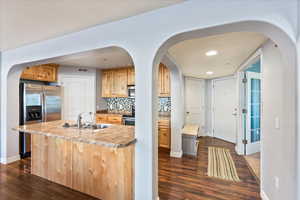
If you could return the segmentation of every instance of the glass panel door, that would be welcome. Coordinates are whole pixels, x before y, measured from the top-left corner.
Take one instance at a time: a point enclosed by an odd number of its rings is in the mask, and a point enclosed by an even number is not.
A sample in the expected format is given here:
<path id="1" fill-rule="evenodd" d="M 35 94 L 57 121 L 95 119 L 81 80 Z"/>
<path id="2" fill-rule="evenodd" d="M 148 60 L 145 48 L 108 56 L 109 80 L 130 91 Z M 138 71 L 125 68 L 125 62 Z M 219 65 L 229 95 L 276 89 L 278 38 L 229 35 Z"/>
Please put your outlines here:
<path id="1" fill-rule="evenodd" d="M 261 97 L 261 80 L 259 79 L 251 78 L 251 89 L 250 93 L 251 97 L 250 104 L 250 114 L 251 122 L 250 126 L 251 136 L 251 143 L 255 142 L 260 141 L 261 121 Z"/>
<path id="2" fill-rule="evenodd" d="M 246 88 L 247 109 L 246 120 L 246 138 L 247 142 L 246 147 L 246 152 L 245 152 L 247 155 L 255 153 L 260 151 L 261 126 L 261 82 L 260 73 L 247 71 L 246 74 L 247 79 Z"/>

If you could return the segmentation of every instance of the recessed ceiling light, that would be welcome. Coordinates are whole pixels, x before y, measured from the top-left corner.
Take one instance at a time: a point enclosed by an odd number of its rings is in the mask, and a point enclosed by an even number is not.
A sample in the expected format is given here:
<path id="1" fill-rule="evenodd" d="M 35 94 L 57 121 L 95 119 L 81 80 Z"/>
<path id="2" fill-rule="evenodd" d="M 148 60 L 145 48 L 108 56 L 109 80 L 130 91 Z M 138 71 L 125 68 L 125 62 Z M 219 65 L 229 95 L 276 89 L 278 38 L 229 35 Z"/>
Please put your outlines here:
<path id="1" fill-rule="evenodd" d="M 211 50 L 206 52 L 206 56 L 213 56 L 218 54 L 218 51 L 214 50 Z"/>
<path id="2" fill-rule="evenodd" d="M 215 73 L 211 71 L 207 71 L 206 74 L 209 75 L 211 75 Z"/>

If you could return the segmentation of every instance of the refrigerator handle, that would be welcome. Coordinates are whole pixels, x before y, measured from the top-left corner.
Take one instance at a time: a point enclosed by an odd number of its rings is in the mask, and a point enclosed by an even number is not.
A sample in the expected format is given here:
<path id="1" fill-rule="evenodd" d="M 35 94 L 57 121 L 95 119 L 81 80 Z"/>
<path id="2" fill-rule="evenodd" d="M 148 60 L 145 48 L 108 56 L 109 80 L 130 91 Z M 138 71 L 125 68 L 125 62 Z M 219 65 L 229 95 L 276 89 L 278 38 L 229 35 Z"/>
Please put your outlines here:
<path id="1" fill-rule="evenodd" d="M 45 117 L 46 112 L 45 108 L 46 110 L 45 105 L 45 96 L 44 91 L 41 96 L 42 98 L 42 103 L 41 101 L 42 105 L 42 122 L 45 122 L 46 120 L 46 115 Z"/>

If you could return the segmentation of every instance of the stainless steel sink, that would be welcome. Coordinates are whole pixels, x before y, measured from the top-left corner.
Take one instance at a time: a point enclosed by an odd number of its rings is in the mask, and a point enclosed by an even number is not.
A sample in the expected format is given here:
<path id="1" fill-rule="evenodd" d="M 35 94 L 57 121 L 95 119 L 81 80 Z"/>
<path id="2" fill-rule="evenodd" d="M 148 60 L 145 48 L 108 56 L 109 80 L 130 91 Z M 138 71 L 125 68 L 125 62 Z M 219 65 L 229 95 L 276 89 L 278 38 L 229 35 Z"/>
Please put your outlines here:
<path id="1" fill-rule="evenodd" d="M 89 126 L 86 128 L 97 129 L 102 129 L 107 128 L 111 126 L 111 124 L 97 124 Z"/>
<path id="2" fill-rule="evenodd" d="M 93 124 L 95 125 L 87 124 L 83 124 L 81 128 L 82 129 L 92 129 L 94 130 L 107 128 L 111 126 L 111 124 Z M 77 128 L 77 124 L 72 124 L 66 123 L 62 126 L 65 128 Z"/>

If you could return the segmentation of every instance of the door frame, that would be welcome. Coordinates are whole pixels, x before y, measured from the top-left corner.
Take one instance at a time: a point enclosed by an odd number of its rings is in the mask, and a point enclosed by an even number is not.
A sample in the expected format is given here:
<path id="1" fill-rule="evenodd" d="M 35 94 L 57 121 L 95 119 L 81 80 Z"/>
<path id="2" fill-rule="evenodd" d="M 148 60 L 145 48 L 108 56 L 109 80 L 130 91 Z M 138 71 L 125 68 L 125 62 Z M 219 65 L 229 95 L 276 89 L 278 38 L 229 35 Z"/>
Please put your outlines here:
<path id="1" fill-rule="evenodd" d="M 247 58 L 244 62 L 238 69 L 236 73 L 237 74 L 238 102 L 238 120 L 237 130 L 238 130 L 236 150 L 237 154 L 241 155 L 245 155 L 246 148 L 244 144 L 243 143 L 245 127 L 243 123 L 244 122 L 243 117 L 243 112 L 242 114 L 243 109 L 245 106 L 245 101 L 247 101 L 247 99 L 245 99 L 245 95 L 243 79 L 244 77 L 244 71 L 249 65 L 254 64 L 259 58 L 261 61 L 261 93 L 263 93 L 263 60 L 262 49 L 258 48 L 252 55 Z M 261 150 L 263 144 L 262 139 L 260 142 Z M 261 99 L 261 106 L 263 106 L 263 103 L 262 94 Z M 261 122 L 263 119 L 263 114 L 261 111 Z"/>
<path id="2" fill-rule="evenodd" d="M 212 137 L 215 137 L 215 118 L 215 99 L 215 88 L 214 86 L 217 81 L 227 80 L 232 79 L 236 79 L 237 82 L 237 78 L 236 74 L 234 74 L 229 76 L 213 79 L 212 82 L 212 92 L 211 97 L 212 95 L 211 102 L 211 113 L 212 131 Z M 237 115 L 238 115 L 239 111 L 238 113 L 238 87 L 236 87 L 236 93 L 237 93 L 235 101 L 236 105 L 236 111 Z M 237 145 L 237 135 L 238 127 L 237 129 L 238 119 L 237 121 L 238 116 L 237 117 L 236 115 L 235 132 L 235 136 L 236 140 L 235 145 Z"/>

